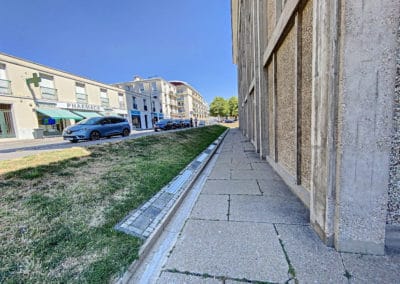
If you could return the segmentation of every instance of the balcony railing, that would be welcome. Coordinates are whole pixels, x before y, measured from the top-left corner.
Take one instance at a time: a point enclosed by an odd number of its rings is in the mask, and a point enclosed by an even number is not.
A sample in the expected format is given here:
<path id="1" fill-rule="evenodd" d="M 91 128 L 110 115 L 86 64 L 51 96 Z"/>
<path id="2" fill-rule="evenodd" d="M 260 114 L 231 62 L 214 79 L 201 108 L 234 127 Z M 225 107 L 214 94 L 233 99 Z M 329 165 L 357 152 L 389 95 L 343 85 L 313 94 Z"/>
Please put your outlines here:
<path id="1" fill-rule="evenodd" d="M 87 94 L 83 93 L 76 93 L 76 99 L 77 103 L 86 103 L 88 102 L 88 98 Z"/>
<path id="2" fill-rule="evenodd" d="M 55 100 L 59 99 L 58 98 L 57 93 L 57 89 L 45 87 L 40 87 L 41 91 L 41 93 L 42 99 Z"/>
<path id="3" fill-rule="evenodd" d="M 13 94 L 11 92 L 11 81 L 0 79 L 0 95 L 9 95 Z"/>

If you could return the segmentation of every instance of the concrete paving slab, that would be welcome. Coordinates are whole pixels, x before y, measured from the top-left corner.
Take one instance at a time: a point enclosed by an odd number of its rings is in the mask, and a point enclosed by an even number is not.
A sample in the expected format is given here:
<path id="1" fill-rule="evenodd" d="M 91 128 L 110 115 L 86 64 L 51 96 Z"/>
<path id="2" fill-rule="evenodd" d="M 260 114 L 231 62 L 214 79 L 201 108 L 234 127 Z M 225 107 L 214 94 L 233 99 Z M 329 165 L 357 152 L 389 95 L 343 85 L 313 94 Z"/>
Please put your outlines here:
<path id="1" fill-rule="evenodd" d="M 243 161 L 237 162 L 233 159 L 231 165 L 230 164 L 230 169 L 235 170 L 252 170 L 251 163 L 246 160 L 247 161 Z"/>
<path id="2" fill-rule="evenodd" d="M 202 191 L 203 194 L 230 194 L 253 195 L 261 195 L 261 192 L 257 183 L 257 181 L 253 180 L 248 181 L 238 180 L 208 180 L 205 185 Z"/>
<path id="3" fill-rule="evenodd" d="M 231 172 L 230 168 L 220 167 L 215 166 L 208 177 L 208 179 L 222 179 L 229 180 L 231 177 Z"/>
<path id="4" fill-rule="evenodd" d="M 340 254 L 335 249 L 325 246 L 313 230 L 309 226 L 293 225 L 283 225 L 278 224 L 276 227 L 284 246 L 285 250 L 292 265 L 296 273 L 296 277 L 300 283 L 348 283 L 348 280 L 345 276 L 345 270 L 343 266 Z"/>
<path id="5" fill-rule="evenodd" d="M 162 273 L 160 277 L 157 281 L 156 283 L 159 284 L 174 284 L 183 283 L 202 284 L 220 284 L 223 282 L 220 280 L 198 276 L 185 274 L 181 273 L 163 272 Z"/>
<path id="6" fill-rule="evenodd" d="M 288 265 L 272 224 L 254 224 L 220 221 L 213 221 L 197 220 L 189 219 L 166 264 L 165 269 L 176 269 L 179 271 L 187 271 L 201 274 L 205 273 L 216 276 L 225 276 L 230 278 L 239 279 L 243 278 L 254 281 L 285 282 L 288 278 Z"/>
<path id="7" fill-rule="evenodd" d="M 362 255 L 358 254 L 342 253 L 343 262 L 346 269 L 351 276 L 351 283 L 400 283 L 400 255 L 385 256 Z"/>
<path id="8" fill-rule="evenodd" d="M 223 220 L 228 221 L 229 199 L 229 195 L 207 195 L 201 194 L 196 202 L 196 203 L 191 214 L 191 218 L 203 219 L 212 220 Z"/>
<path id="9" fill-rule="evenodd" d="M 258 179 L 256 180 L 269 179 L 281 179 L 274 171 L 258 170 L 233 170 L 232 173 L 232 179 L 251 180 Z"/>
<path id="10" fill-rule="evenodd" d="M 261 161 L 259 158 L 258 161 L 251 163 L 252 169 L 257 170 L 266 170 L 270 171 L 269 170 L 273 171 L 273 168 L 268 164 L 269 163 L 265 161 Z"/>
<path id="11" fill-rule="evenodd" d="M 269 180 L 259 180 L 258 182 L 261 192 L 266 196 L 281 196 L 291 200 L 293 199 L 297 199 L 297 197 L 293 194 L 289 188 L 284 182 L 283 180 L 279 179 L 271 179 Z"/>
<path id="12" fill-rule="evenodd" d="M 277 223 L 294 224 L 309 224 L 309 212 L 299 200 L 295 199 L 287 200 L 286 198 L 279 196 L 262 196 L 240 195 L 231 195 L 230 206 L 230 221 L 255 222 Z"/>

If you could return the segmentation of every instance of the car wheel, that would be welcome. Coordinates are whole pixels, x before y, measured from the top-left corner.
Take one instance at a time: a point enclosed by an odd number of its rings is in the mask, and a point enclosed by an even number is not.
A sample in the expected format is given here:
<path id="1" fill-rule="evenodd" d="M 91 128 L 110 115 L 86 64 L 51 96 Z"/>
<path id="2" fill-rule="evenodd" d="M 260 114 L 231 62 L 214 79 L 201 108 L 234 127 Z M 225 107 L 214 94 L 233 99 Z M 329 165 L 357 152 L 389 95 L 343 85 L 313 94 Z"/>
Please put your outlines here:
<path id="1" fill-rule="evenodd" d="M 77 143 L 79 141 L 75 139 L 70 141 L 72 143 Z"/>
<path id="2" fill-rule="evenodd" d="M 100 137 L 100 133 L 98 131 L 95 131 L 91 132 L 90 136 L 90 140 L 98 140 Z"/>
<path id="3" fill-rule="evenodd" d="M 129 136 L 130 132 L 129 129 L 125 128 L 122 133 L 122 137 L 123 135 L 124 137 Z"/>

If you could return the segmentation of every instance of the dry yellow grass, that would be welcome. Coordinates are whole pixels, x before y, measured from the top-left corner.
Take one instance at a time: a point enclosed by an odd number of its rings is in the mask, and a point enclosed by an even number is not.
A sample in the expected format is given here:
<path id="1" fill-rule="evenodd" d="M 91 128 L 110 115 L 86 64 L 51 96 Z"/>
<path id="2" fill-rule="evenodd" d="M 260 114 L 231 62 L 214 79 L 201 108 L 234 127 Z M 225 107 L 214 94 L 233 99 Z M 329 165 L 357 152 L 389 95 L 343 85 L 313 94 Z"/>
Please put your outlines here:
<path id="1" fill-rule="evenodd" d="M 222 125 L 229 128 L 237 128 L 239 127 L 239 123 L 240 122 L 236 121 L 232 123 L 219 123 Z"/>
<path id="2" fill-rule="evenodd" d="M 72 158 L 79 157 L 87 156 L 91 153 L 89 151 L 83 148 L 79 147 L 73 147 L 73 148 L 58 150 L 51 151 L 23 157 L 4 161 L 0 161 L 0 175 L 26 168 L 38 166 L 43 165 L 47 165 L 51 163 L 60 161 Z"/>

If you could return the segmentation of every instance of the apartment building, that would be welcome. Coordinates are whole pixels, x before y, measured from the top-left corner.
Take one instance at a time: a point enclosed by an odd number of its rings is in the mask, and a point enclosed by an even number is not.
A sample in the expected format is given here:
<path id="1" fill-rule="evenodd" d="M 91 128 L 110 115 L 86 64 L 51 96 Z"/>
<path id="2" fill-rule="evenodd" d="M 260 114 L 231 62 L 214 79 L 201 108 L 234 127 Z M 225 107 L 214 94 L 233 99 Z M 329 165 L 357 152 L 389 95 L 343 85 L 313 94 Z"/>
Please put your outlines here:
<path id="1" fill-rule="evenodd" d="M 191 86 L 187 83 L 182 81 L 170 81 L 170 83 L 176 86 L 178 107 L 178 111 L 179 117 L 185 118 L 196 117 L 199 119 L 204 119 L 208 117 L 209 108 L 207 103 L 197 90 L 196 90 Z"/>
<path id="2" fill-rule="evenodd" d="M 30 139 L 42 131 L 44 136 L 60 135 L 65 127 L 85 118 L 96 116 L 113 115 L 127 116 L 125 91 L 122 89 L 39 64 L 8 55 L 0 53 L 0 139 Z"/>
<path id="3" fill-rule="evenodd" d="M 129 112 L 129 119 L 132 123 L 133 127 L 146 129 L 154 127 L 152 126 L 157 120 L 165 118 L 178 118 L 178 110 L 176 90 L 175 86 L 171 84 L 163 78 L 156 77 L 145 79 L 135 76 L 132 81 L 113 84 L 115 86 L 124 89 L 127 95 L 127 104 Z"/>
<path id="4" fill-rule="evenodd" d="M 396 79 L 396 60 L 399 56 L 399 46 L 400 0 L 365 1 L 315 0 L 231 0 L 232 12 L 233 59 L 238 68 L 240 128 L 255 146 L 261 157 L 269 162 L 310 210 L 310 224 L 326 244 L 334 247 L 339 251 L 373 254 L 385 254 L 385 249 L 400 244 L 400 182 L 399 131 L 400 61 L 397 62 L 397 84 Z"/>

